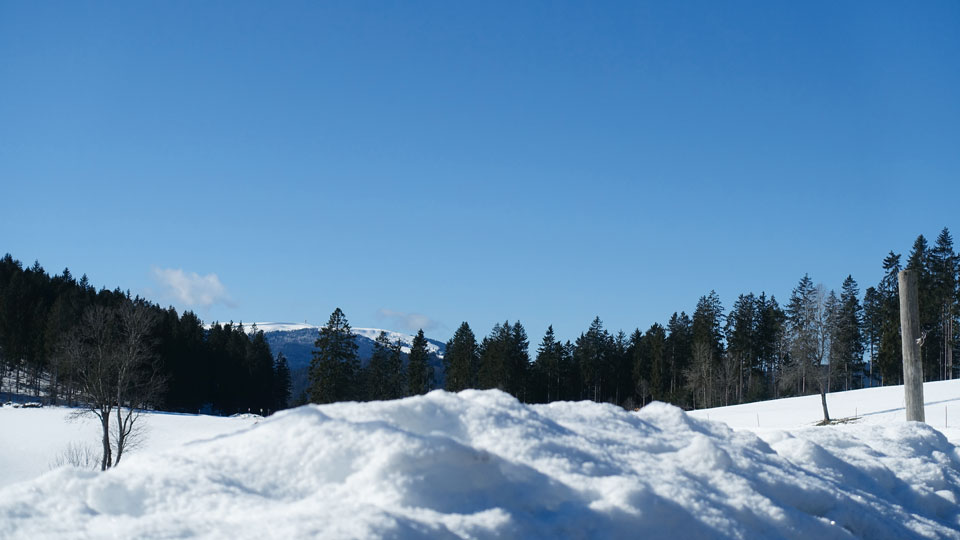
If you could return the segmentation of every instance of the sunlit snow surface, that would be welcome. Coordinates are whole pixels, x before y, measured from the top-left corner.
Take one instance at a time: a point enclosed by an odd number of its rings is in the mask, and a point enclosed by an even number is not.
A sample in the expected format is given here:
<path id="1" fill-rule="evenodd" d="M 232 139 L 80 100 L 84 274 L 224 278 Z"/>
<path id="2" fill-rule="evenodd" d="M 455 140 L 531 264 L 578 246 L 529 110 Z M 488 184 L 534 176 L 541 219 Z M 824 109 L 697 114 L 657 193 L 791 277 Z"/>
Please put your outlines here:
<path id="1" fill-rule="evenodd" d="M 863 413 L 888 410 L 870 420 L 825 428 L 793 423 L 786 429 L 763 428 L 763 410 L 784 423 L 795 422 L 802 401 L 776 416 L 776 403 L 754 404 L 752 413 L 719 409 L 691 414 L 657 402 L 636 413 L 589 402 L 527 406 L 498 391 L 437 392 L 400 401 L 301 407 L 260 421 L 236 420 L 239 431 L 156 451 L 147 448 L 105 474 L 63 469 L 0 490 L 0 538 L 180 538 L 378 538 L 382 537 L 633 538 L 960 538 L 960 455 L 939 429 L 896 419 L 895 387 L 862 393 Z M 733 429 L 718 420 L 726 414 L 760 415 L 761 429 Z M 11 416 L 36 410 L 16 410 L 0 414 L 0 427 Z M 944 393 L 960 394 L 960 384 L 942 383 Z M 815 398 L 813 416 L 819 415 L 819 397 Z"/>

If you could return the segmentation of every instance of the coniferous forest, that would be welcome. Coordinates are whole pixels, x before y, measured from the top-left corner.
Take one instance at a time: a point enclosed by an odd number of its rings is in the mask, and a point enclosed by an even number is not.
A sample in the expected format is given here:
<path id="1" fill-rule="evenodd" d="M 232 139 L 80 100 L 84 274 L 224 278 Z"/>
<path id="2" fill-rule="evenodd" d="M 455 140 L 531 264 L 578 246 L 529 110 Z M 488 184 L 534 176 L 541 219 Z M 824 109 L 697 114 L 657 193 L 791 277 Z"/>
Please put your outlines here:
<path id="1" fill-rule="evenodd" d="M 828 290 L 806 274 L 801 276 L 784 304 L 763 292 L 740 294 L 727 312 L 715 290 L 699 298 L 692 314 L 674 312 L 665 324 L 655 323 L 645 330 L 610 332 L 598 316 L 574 341 L 561 341 L 550 326 L 531 350 L 528 334 L 520 321 L 498 323 L 482 338 L 464 321 L 447 343 L 443 360 L 446 390 L 499 388 L 523 401 L 536 403 L 560 400 L 594 400 L 634 408 L 656 399 L 688 408 L 703 408 L 777 398 L 902 383 L 902 367 L 897 273 L 906 267 L 918 271 L 925 380 L 950 379 L 956 372 L 952 359 L 959 345 L 953 334 L 960 311 L 959 264 L 949 230 L 944 227 L 932 245 L 919 235 L 906 260 L 892 250 L 882 261 L 883 274 L 880 282 L 863 290 L 850 274 L 843 280 L 840 291 Z M 392 395 L 372 391 L 361 382 L 368 376 L 348 346 L 337 346 L 328 353 L 326 344 L 349 340 L 349 326 L 342 311 L 337 308 L 317 343 L 311 374 L 311 401 L 323 403 L 343 399 L 381 399 Z M 353 395 L 342 395 L 324 387 L 325 373 L 337 373 L 339 389 L 355 388 Z"/>
<path id="2" fill-rule="evenodd" d="M 923 367 L 925 380 L 953 379 L 957 341 L 954 335 L 960 310 L 959 263 L 949 231 L 944 227 L 932 245 L 921 234 L 905 258 L 892 250 L 882 261 L 882 278 L 864 290 L 852 276 L 846 276 L 839 291 L 828 290 L 812 276 L 801 274 L 788 299 L 780 300 L 761 291 L 741 293 L 727 311 L 714 290 L 699 298 L 691 315 L 681 310 L 645 329 L 610 331 L 598 316 L 574 341 L 558 339 L 551 326 L 533 343 L 520 321 L 504 320 L 481 337 L 464 321 L 445 346 L 443 382 L 446 390 L 499 388 L 529 403 L 563 400 L 591 400 L 635 408 L 656 399 L 688 408 L 702 408 L 791 396 L 901 383 L 902 373 L 897 272 L 906 267 L 919 273 Z M 76 280 L 68 269 L 52 277 L 37 263 L 27 268 L 7 254 L 0 263 L 0 391 L 37 396 L 56 403 L 71 404 L 79 397 L 75 365 L 65 360 L 77 356 L 77 342 L 93 311 L 118 314 L 106 326 L 114 336 L 124 336 L 124 307 L 136 306 L 148 313 L 149 331 L 144 339 L 148 367 L 161 383 L 147 405 L 168 410 L 228 414 L 239 412 L 268 413 L 290 405 L 290 371 L 282 354 L 274 356 L 261 331 L 232 323 L 206 325 L 191 311 L 180 314 L 119 290 L 95 290 L 84 276 Z M 296 401 L 324 402 L 393 399 L 431 391 L 439 379 L 430 366 L 426 339 L 420 330 L 406 355 L 384 332 L 376 340 L 371 358 L 362 363 L 347 317 L 338 307 L 316 337 L 307 392 Z"/>
<path id="3" fill-rule="evenodd" d="M 77 371 L 69 361 L 94 312 L 120 313 L 125 307 L 136 306 L 147 314 L 148 329 L 142 341 L 147 353 L 142 368 L 153 372 L 160 383 L 146 405 L 172 411 L 230 414 L 241 412 L 264 413 L 286 407 L 289 399 L 290 372 L 283 357 L 274 358 L 260 330 L 248 334 L 243 325 L 213 323 L 208 329 L 194 313 L 187 311 L 181 317 L 173 307 L 166 309 L 119 290 L 95 289 L 84 275 L 77 281 L 68 269 L 52 277 L 37 263 L 27 268 L 8 254 L 0 262 L 0 371 L 1 391 L 47 398 L 50 402 L 72 405 L 83 398 Z M 112 347 L 115 356 L 121 355 L 123 327 L 122 317 L 108 316 L 102 343 Z"/>

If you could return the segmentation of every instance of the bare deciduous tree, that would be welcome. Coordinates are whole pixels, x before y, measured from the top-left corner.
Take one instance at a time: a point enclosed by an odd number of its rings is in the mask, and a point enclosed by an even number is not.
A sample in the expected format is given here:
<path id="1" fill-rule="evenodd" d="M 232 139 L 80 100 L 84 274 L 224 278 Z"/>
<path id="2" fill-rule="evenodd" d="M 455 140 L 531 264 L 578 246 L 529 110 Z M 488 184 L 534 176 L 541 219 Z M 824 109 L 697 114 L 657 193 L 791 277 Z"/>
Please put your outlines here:
<path id="1" fill-rule="evenodd" d="M 126 302 L 117 308 L 94 306 L 87 309 L 75 332 L 69 336 L 63 347 L 61 373 L 69 373 L 76 382 L 79 402 L 85 407 L 80 414 L 93 414 L 100 422 L 102 430 L 101 471 L 119 463 L 124 451 L 130 448 L 138 431 L 138 420 L 142 411 L 158 397 L 164 383 L 154 361 L 149 335 L 156 321 L 155 316 L 146 305 L 138 300 Z M 116 429 L 111 435 L 111 415 L 114 415 Z"/>
<path id="2" fill-rule="evenodd" d="M 119 326 L 116 397 L 116 455 L 114 465 L 119 463 L 123 453 L 135 440 L 133 436 L 138 433 L 137 422 L 143 410 L 158 398 L 163 385 L 163 379 L 156 363 L 149 334 L 156 323 L 156 314 L 140 302 L 132 302 L 122 305 L 117 311 Z"/>

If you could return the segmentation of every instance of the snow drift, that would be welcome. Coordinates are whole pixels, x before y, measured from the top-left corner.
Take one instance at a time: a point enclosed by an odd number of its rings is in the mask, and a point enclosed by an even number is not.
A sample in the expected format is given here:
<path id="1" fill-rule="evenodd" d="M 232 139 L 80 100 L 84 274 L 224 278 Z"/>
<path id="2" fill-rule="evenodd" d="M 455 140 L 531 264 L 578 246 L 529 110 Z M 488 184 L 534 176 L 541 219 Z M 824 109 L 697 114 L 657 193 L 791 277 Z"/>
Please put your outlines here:
<path id="1" fill-rule="evenodd" d="M 277 414 L 248 429 L 153 454 L 133 455 L 118 468 L 103 474 L 61 469 L 0 491 L 0 537 L 30 538 L 139 537 L 273 538 L 454 537 L 554 538 L 559 537 L 786 538 L 958 538 L 960 527 L 960 454 L 942 434 L 925 424 L 853 425 L 756 434 L 695 418 L 674 407 L 656 402 L 634 414 L 610 405 L 583 402 L 528 406 L 499 391 L 466 391 L 456 394 L 436 391 L 427 395 L 388 402 L 307 406 Z"/>

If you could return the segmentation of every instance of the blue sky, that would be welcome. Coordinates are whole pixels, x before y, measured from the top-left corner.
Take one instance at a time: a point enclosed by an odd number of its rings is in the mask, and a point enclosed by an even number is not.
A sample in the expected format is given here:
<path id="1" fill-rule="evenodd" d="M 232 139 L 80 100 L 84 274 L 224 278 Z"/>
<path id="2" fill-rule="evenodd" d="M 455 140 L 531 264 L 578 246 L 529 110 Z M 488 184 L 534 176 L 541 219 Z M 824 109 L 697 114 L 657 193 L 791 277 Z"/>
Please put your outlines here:
<path id="1" fill-rule="evenodd" d="M 194 309 L 205 320 L 323 321 L 339 305 L 354 325 L 406 329 L 424 324 L 433 338 L 446 339 L 464 319 L 481 335 L 502 319 L 522 320 L 535 345 L 548 324 L 571 340 L 598 314 L 610 330 L 645 328 L 679 310 L 692 311 L 698 297 L 714 288 L 728 308 L 739 293 L 767 291 L 784 300 L 803 273 L 833 289 L 850 273 L 864 289 L 880 280 L 880 261 L 891 248 L 906 253 L 918 233 L 933 239 L 944 225 L 960 235 L 960 2 L 805 2 L 234 2 L 48 3 L 0 1 L 0 251 L 55 272 L 67 267 L 99 286 L 118 287 L 182 309 Z"/>

